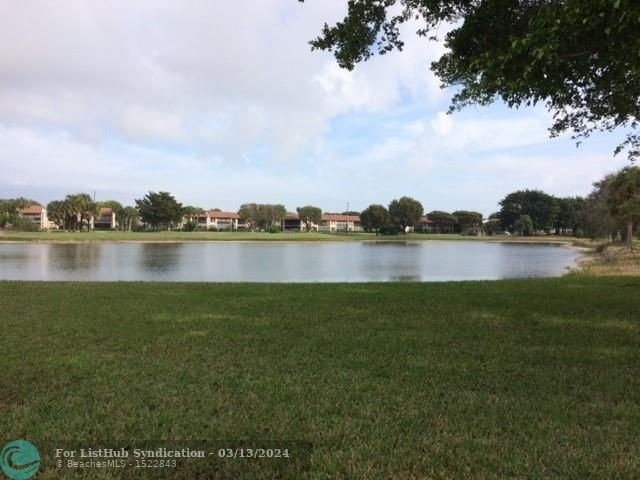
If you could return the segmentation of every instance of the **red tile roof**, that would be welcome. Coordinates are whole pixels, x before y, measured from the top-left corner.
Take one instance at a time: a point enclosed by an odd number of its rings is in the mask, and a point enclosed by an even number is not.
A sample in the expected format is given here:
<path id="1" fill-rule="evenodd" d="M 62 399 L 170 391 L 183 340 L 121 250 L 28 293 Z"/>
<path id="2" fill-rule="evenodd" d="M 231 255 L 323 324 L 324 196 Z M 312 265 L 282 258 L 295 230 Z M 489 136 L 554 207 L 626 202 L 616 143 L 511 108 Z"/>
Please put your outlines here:
<path id="1" fill-rule="evenodd" d="M 219 219 L 238 219 L 241 217 L 235 212 L 227 212 L 210 210 L 208 214 L 210 218 Z"/>
<path id="2" fill-rule="evenodd" d="M 31 206 L 19 209 L 19 213 L 22 214 L 32 214 L 30 215 L 41 214 L 45 210 L 42 206 L 36 205 L 31 205 Z"/>
<path id="3" fill-rule="evenodd" d="M 331 214 L 322 214 L 322 221 L 328 221 L 349 222 L 360 222 L 360 217 L 356 215 Z"/>

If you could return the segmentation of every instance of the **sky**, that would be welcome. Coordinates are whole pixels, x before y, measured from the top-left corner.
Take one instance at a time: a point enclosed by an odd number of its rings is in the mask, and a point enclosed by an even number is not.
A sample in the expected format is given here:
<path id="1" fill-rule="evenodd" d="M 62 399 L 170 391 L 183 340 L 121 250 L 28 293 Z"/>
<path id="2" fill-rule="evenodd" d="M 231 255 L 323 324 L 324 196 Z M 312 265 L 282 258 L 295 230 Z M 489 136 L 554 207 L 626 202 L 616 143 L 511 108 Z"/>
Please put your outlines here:
<path id="1" fill-rule="evenodd" d="M 323 24 L 342 19 L 347 9 L 345 0 L 237 0 L 233 2 L 138 0 L 87 1 L 69 0 L 62 2 L 25 0 L 0 2 L 0 198 L 24 196 L 45 204 L 71 193 L 88 192 L 99 200 L 115 199 L 126 205 L 150 191 L 168 191 L 185 205 L 236 211 L 242 203 L 282 203 L 290 211 L 309 203 L 328 211 L 361 210 L 373 203 L 384 204 L 405 195 L 419 200 L 427 211 L 475 210 L 487 215 L 499 209 L 498 201 L 518 189 L 539 189 L 558 196 L 588 195 L 595 180 L 626 165 L 626 156 L 612 154 L 623 134 L 595 135 L 577 147 L 570 135 L 549 139 L 550 114 L 540 107 L 511 110 L 499 103 L 486 107 L 474 107 L 446 115 L 454 90 L 442 88 L 428 66 L 444 52 L 442 44 L 415 36 L 416 23 L 403 28 L 404 51 L 370 59 L 351 72 L 338 68 L 331 53 L 311 51 L 308 42 L 317 36 Z"/>

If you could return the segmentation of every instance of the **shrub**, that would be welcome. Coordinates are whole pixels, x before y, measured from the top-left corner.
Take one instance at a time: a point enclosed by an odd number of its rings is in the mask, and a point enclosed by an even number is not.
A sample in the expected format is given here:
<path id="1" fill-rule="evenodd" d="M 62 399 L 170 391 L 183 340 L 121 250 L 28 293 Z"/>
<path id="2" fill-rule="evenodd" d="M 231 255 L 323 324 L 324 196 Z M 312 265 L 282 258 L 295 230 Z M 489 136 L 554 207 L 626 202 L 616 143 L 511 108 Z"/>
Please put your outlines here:
<path id="1" fill-rule="evenodd" d="M 389 224 L 384 226 L 379 230 L 379 234 L 382 235 L 396 235 L 400 233 L 401 231 L 400 227 L 393 225 Z"/>
<path id="2" fill-rule="evenodd" d="M 190 221 L 186 223 L 185 223 L 183 227 L 183 231 L 187 232 L 191 232 L 195 231 L 198 227 L 198 223 L 194 221 Z"/>
<path id="3" fill-rule="evenodd" d="M 3 219 L 5 228 L 16 231 L 29 232 L 39 231 L 40 227 L 29 219 L 24 218 L 19 216 L 10 215 Z"/>

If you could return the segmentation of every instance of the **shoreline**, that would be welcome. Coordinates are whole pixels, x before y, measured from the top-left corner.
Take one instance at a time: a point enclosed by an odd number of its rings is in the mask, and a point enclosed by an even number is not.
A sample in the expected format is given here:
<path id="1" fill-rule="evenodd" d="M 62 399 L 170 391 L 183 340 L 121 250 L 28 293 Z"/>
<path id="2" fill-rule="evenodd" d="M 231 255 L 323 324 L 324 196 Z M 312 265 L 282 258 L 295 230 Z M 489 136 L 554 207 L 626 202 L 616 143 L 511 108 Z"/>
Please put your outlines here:
<path id="1" fill-rule="evenodd" d="M 278 233 L 274 234 L 257 232 L 238 233 L 198 232 L 147 232 L 143 233 L 121 232 L 72 232 L 54 233 L 42 232 L 12 233 L 0 232 L 0 244 L 28 244 L 32 243 L 51 244 L 124 243 L 217 243 L 224 242 L 251 243 L 255 242 L 262 243 L 274 242 L 305 243 L 363 242 L 384 243 L 418 243 L 436 241 L 475 242 L 546 245 L 560 245 L 585 251 L 593 251 L 599 245 L 588 246 L 572 237 L 557 237 L 547 236 L 533 237 L 487 236 L 466 236 L 454 234 L 410 234 L 406 236 L 387 237 L 364 233 L 347 234 L 325 233 Z M 148 235 L 155 238 L 125 238 L 139 235 L 143 236 Z M 93 238 L 81 238 L 85 236 L 91 236 L 97 233 Z M 54 238 L 59 235 L 66 238 Z M 196 238 L 187 238 L 193 234 Z"/>
<path id="2" fill-rule="evenodd" d="M 626 251 L 626 248 L 619 244 L 605 244 L 600 247 L 587 252 L 576 260 L 577 265 L 575 269 L 570 269 L 568 274 L 574 275 L 595 276 L 640 276 L 640 253 L 637 249 L 630 252 Z"/>

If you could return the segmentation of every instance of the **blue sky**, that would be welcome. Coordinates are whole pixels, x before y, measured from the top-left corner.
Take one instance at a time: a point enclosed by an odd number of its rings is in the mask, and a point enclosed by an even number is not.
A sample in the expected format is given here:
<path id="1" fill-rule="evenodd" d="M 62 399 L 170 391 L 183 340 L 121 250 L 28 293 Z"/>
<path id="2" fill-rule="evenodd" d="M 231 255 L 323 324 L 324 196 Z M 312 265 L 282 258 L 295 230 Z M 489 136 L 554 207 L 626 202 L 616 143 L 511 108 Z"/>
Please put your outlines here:
<path id="1" fill-rule="evenodd" d="M 386 203 L 405 194 L 420 200 L 426 210 L 477 210 L 487 215 L 497 210 L 501 197 L 520 188 L 540 189 L 555 195 L 587 195 L 593 181 L 625 165 L 624 155 L 613 159 L 612 152 L 622 135 L 596 135 L 577 148 L 569 136 L 550 140 L 547 130 L 552 118 L 542 107 L 512 110 L 498 104 L 446 115 L 452 91 L 442 90 L 427 66 L 442 53 L 442 45 L 414 36 L 415 24 L 405 28 L 405 51 L 371 59 L 351 72 L 340 70 L 329 53 L 311 52 L 307 42 L 316 36 L 324 22 L 343 18 L 346 2 L 326 0 L 293 1 L 273 0 L 224 2 L 190 1 L 43 2 L 27 0 L 0 4 L 0 198 L 23 195 L 45 203 L 73 192 L 95 192 L 98 200 L 114 199 L 129 204 L 150 190 L 167 190 L 184 204 L 233 210 L 248 202 L 282 203 L 290 210 L 311 203 L 327 211 L 360 210 L 372 203 Z"/>

